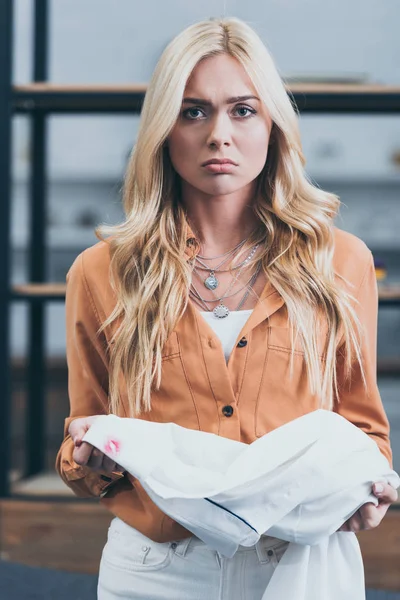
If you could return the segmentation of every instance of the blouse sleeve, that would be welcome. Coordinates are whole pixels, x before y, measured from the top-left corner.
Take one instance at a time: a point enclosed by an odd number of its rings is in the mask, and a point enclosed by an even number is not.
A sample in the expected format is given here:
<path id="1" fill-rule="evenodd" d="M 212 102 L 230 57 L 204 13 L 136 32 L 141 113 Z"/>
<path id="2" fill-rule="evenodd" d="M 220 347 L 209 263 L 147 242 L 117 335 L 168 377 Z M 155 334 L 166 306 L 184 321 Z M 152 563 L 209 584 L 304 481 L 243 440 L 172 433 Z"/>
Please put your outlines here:
<path id="1" fill-rule="evenodd" d="M 66 276 L 66 297 L 65 301 L 66 319 L 66 351 L 68 371 L 68 392 L 70 404 L 70 415 L 65 421 L 63 441 L 56 458 L 56 470 L 65 483 L 70 487 L 77 496 L 83 497 L 102 496 L 118 480 L 125 476 L 122 472 L 107 473 L 93 470 L 88 467 L 78 465 L 72 458 L 74 444 L 68 432 L 69 424 L 76 418 L 108 413 L 108 362 L 106 354 L 106 340 L 104 335 L 95 336 L 100 324 L 97 310 L 85 276 L 83 252 L 75 260 Z"/>
<path id="2" fill-rule="evenodd" d="M 338 350 L 338 378 L 339 402 L 335 402 L 334 410 L 368 434 L 377 444 L 381 452 L 388 460 L 393 469 L 393 460 L 389 436 L 390 431 L 389 422 L 383 406 L 377 384 L 377 328 L 378 306 L 378 290 L 372 253 L 368 251 L 367 264 L 356 297 L 358 303 L 354 306 L 364 332 L 361 347 L 361 352 L 366 382 L 366 389 L 363 382 L 361 372 L 358 362 L 354 360 L 350 382 L 344 380 L 344 359 L 342 351 Z"/>

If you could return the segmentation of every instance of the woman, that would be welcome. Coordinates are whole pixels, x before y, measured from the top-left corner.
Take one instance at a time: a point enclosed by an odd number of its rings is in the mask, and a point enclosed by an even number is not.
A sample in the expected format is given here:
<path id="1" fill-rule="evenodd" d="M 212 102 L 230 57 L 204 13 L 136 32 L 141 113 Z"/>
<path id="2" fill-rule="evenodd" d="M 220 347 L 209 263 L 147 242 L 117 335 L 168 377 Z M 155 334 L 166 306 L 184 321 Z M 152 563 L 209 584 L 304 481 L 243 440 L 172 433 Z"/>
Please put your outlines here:
<path id="1" fill-rule="evenodd" d="M 288 543 L 265 535 L 254 548 L 241 548 L 230 560 L 219 555 L 165 514 L 151 501 L 138 481 L 82 439 L 97 415 L 107 413 L 177 424 L 249 443 L 275 428 L 319 407 L 336 411 L 371 435 L 392 466 L 388 423 L 376 384 L 377 289 L 372 254 L 361 240 L 332 226 L 340 199 L 314 186 L 305 175 L 297 116 L 268 51 L 254 31 L 242 21 L 233 18 L 200 22 L 186 29 L 171 42 L 161 56 L 146 93 L 137 142 L 128 165 L 124 188 L 125 220 L 120 225 L 98 228 L 100 242 L 79 255 L 68 272 L 66 303 L 67 351 L 71 412 L 65 426 L 65 438 L 57 458 L 57 471 L 78 496 L 98 496 L 114 516 L 100 565 L 99 598 L 188 598 L 260 598 Z M 379 507 L 366 503 L 341 529 L 351 531 L 377 526 L 398 493 L 384 483 Z"/>

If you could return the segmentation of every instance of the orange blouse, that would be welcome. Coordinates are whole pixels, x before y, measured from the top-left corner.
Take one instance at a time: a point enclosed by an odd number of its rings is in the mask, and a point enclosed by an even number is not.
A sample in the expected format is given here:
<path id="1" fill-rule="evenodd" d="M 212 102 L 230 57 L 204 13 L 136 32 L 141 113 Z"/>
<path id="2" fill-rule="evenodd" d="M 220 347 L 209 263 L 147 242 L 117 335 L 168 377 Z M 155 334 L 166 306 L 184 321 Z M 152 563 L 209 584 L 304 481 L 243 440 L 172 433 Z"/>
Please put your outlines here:
<path id="1" fill-rule="evenodd" d="M 185 427 L 213 433 L 250 444 L 259 437 L 287 422 L 319 408 L 317 398 L 309 391 L 304 366 L 304 355 L 300 346 L 295 349 L 293 378 L 289 378 L 290 332 L 284 300 L 268 281 L 254 309 L 238 335 L 228 363 L 225 358 L 221 342 L 193 303 L 189 301 L 186 311 L 169 337 L 163 349 L 161 388 L 152 392 L 152 409 L 138 418 L 161 422 L 174 422 Z M 138 480 L 127 474 L 94 472 L 90 468 L 77 465 L 72 458 L 74 446 L 67 427 L 74 418 L 108 413 L 108 366 L 107 343 L 113 333 L 113 324 L 96 338 L 96 331 L 115 306 L 115 297 L 109 282 L 109 246 L 107 242 L 99 242 L 78 255 L 67 274 L 66 309 L 66 344 L 70 414 L 65 423 L 64 440 L 56 458 L 56 469 L 66 484 L 80 497 L 99 497 L 101 503 L 117 516 L 153 540 L 160 542 L 182 539 L 192 534 L 161 511 L 151 500 Z M 335 228 L 334 271 L 354 286 L 349 290 L 356 298 L 355 308 L 365 332 L 362 350 L 367 389 L 363 385 L 359 368 L 355 363 L 351 384 L 342 385 L 341 366 L 339 361 L 340 402 L 333 409 L 373 438 L 392 466 L 392 455 L 389 438 L 389 423 L 382 404 L 376 381 L 376 360 L 378 293 L 372 254 L 364 243 L 355 236 Z M 126 416 L 127 397 L 126 390 L 121 383 L 122 408 L 119 416 Z M 189 245 L 184 253 L 188 260 L 194 253 Z M 194 236 L 187 224 L 187 239 Z"/>

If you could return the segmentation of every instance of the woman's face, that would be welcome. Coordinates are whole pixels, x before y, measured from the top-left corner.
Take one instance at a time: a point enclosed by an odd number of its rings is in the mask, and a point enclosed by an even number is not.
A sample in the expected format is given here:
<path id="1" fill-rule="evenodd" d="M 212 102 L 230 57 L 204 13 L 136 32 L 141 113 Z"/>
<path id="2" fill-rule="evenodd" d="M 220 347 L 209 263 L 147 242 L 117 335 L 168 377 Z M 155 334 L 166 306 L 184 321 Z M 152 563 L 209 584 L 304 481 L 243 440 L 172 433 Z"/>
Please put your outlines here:
<path id="1" fill-rule="evenodd" d="M 173 166 L 182 179 L 184 186 L 194 188 L 208 195 L 224 195 L 240 190 L 256 179 L 263 168 L 267 157 L 268 146 L 272 122 L 249 77 L 239 62 L 230 55 L 222 54 L 201 60 L 193 71 L 186 85 L 180 114 L 174 127 L 168 138 L 169 155 Z M 212 159 L 231 159 L 235 165 L 216 165 L 206 168 L 203 163 Z"/>

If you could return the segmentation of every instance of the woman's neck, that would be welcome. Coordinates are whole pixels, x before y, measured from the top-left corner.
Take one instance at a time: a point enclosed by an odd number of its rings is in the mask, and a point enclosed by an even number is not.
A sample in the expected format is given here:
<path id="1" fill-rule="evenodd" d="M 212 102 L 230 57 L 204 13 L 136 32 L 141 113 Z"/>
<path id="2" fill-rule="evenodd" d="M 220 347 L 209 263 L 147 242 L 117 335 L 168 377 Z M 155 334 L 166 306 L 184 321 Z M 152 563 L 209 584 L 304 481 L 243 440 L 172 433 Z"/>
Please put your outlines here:
<path id="1" fill-rule="evenodd" d="M 254 191 L 253 186 L 222 196 L 209 196 L 187 185 L 182 190 L 181 202 L 185 210 L 187 219 L 191 229 L 201 245 L 201 254 L 213 256 L 221 254 L 228 251 L 250 236 L 260 225 L 260 221 L 254 212 L 252 205 L 254 198 Z"/>

